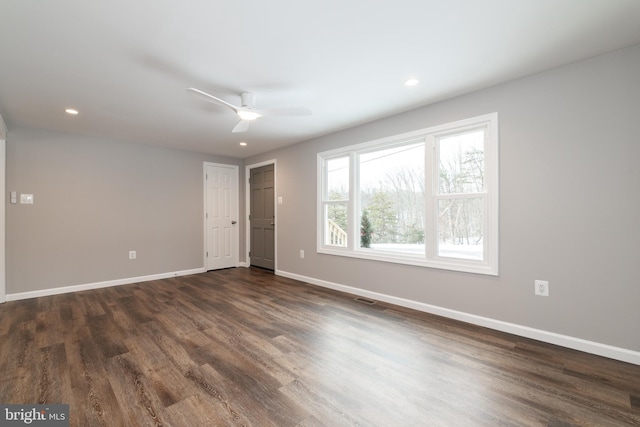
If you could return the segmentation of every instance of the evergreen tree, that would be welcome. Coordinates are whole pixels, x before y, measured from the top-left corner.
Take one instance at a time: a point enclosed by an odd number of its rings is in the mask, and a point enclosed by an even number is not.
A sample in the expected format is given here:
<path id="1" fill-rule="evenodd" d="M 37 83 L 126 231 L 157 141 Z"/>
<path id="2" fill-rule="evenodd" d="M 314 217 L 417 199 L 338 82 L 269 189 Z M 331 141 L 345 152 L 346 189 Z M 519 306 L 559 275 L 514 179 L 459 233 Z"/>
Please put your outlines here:
<path id="1" fill-rule="evenodd" d="M 373 229 L 371 223 L 369 219 L 367 210 L 364 210 L 362 215 L 361 222 L 361 248 L 370 248 L 371 238 L 373 233 Z"/>
<path id="2" fill-rule="evenodd" d="M 377 190 L 373 194 L 369 203 L 368 207 L 371 223 L 375 231 L 375 235 L 372 239 L 372 243 L 397 243 L 397 231 L 398 221 L 395 207 L 390 193 L 386 191 Z"/>

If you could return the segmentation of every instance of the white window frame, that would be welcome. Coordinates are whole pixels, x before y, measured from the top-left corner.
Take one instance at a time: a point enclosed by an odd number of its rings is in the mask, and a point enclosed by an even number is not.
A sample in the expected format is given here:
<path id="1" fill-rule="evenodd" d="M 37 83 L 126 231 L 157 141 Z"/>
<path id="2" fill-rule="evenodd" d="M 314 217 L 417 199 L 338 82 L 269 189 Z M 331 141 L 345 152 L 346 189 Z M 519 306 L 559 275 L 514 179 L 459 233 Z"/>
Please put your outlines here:
<path id="1" fill-rule="evenodd" d="M 345 147 L 318 153 L 317 158 L 317 252 L 320 253 L 457 271 L 498 276 L 498 243 L 499 239 L 498 224 L 499 159 L 498 116 L 497 112 L 484 115 Z M 360 248 L 359 242 L 360 237 L 359 176 L 359 155 L 363 153 L 395 146 L 421 140 L 425 141 L 425 254 L 412 254 Z M 485 132 L 484 159 L 484 192 L 446 195 L 438 195 L 438 137 L 484 128 Z M 474 260 L 437 256 L 437 233 L 438 199 L 468 197 L 483 198 L 483 260 Z M 324 199 L 327 184 L 326 161 L 332 159 L 346 156 L 350 158 L 349 181 L 349 198 L 347 202 L 348 222 L 348 244 L 344 247 L 324 244 L 325 229 L 324 212 L 325 206 L 331 202 Z"/>

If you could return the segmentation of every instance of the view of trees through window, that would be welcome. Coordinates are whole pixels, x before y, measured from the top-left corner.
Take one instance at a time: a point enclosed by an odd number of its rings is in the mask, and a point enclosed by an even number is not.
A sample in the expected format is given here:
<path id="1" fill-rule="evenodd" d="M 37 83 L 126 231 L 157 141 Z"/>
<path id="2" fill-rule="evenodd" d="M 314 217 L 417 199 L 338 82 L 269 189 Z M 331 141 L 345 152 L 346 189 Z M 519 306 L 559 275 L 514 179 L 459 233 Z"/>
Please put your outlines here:
<path id="1" fill-rule="evenodd" d="M 413 253 L 424 253 L 425 168 L 424 142 L 420 142 L 387 149 L 364 153 L 359 156 L 360 188 L 361 247 Z M 370 223 L 367 228 L 363 223 L 365 218 Z M 361 245 L 363 240 L 368 242 L 368 246 Z"/>
<path id="2" fill-rule="evenodd" d="M 325 205 L 325 235 L 324 239 L 325 243 L 334 246 L 346 247 L 348 242 L 348 223 L 347 218 L 348 214 L 349 192 L 349 156 L 326 160 L 327 174 L 327 186 L 328 192 Z"/>
<path id="3" fill-rule="evenodd" d="M 495 275 L 498 270 L 498 113 L 484 115 L 333 150 L 318 154 L 318 183 L 319 187 L 318 222 L 318 252 L 328 254 Z"/>
<path id="4" fill-rule="evenodd" d="M 484 158 L 484 130 L 475 130 L 469 132 L 438 138 L 438 216 L 438 256 L 483 260 L 483 228 Z"/>
<path id="5" fill-rule="evenodd" d="M 364 248 L 406 253 L 425 254 L 425 142 L 414 143 L 358 154 L 360 225 L 360 247 Z M 472 259 L 482 259 L 483 220 L 483 199 L 477 195 L 484 192 L 484 130 L 473 131 L 441 137 L 438 142 L 437 236 L 438 256 Z M 349 166 L 349 156 L 328 160 L 326 219 L 325 242 L 330 245 L 346 247 L 348 242 Z"/>

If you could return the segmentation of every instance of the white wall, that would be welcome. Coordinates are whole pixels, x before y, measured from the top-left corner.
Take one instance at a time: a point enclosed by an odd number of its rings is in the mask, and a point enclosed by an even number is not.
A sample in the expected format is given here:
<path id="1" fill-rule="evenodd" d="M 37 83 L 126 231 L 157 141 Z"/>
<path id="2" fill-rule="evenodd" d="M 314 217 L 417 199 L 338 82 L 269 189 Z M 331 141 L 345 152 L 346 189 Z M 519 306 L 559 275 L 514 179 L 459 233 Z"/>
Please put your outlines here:
<path id="1" fill-rule="evenodd" d="M 248 164 L 274 158 L 278 161 L 278 193 L 286 202 L 279 207 L 278 262 L 280 274 L 351 288 L 360 293 L 388 296 L 397 300 L 465 315 L 469 319 L 489 319 L 496 324 L 505 324 L 575 339 L 632 352 L 632 358 L 640 364 L 640 309 L 639 217 L 640 151 L 640 45 L 449 100 L 245 160 Z M 500 127 L 500 276 L 493 277 L 316 254 L 316 156 L 318 152 L 484 114 L 498 111 Z M 534 296 L 534 279 L 549 280 L 551 297 Z M 299 249 L 305 249 L 306 259 L 298 258 Z"/>

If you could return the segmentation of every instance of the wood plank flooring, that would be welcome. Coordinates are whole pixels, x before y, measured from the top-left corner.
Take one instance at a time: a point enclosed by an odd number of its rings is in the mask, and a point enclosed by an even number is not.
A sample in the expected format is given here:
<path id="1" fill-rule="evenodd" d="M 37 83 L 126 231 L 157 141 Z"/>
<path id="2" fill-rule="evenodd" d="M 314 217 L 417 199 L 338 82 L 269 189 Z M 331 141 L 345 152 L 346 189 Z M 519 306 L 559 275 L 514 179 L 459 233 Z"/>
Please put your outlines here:
<path id="1" fill-rule="evenodd" d="M 314 287 L 257 269 L 238 268 L 170 279 L 0 304 L 0 403 L 69 403 L 71 426 L 547 426 L 640 426 L 640 367 L 550 345 L 379 302 L 371 306 L 354 300 L 354 296 Z"/>

